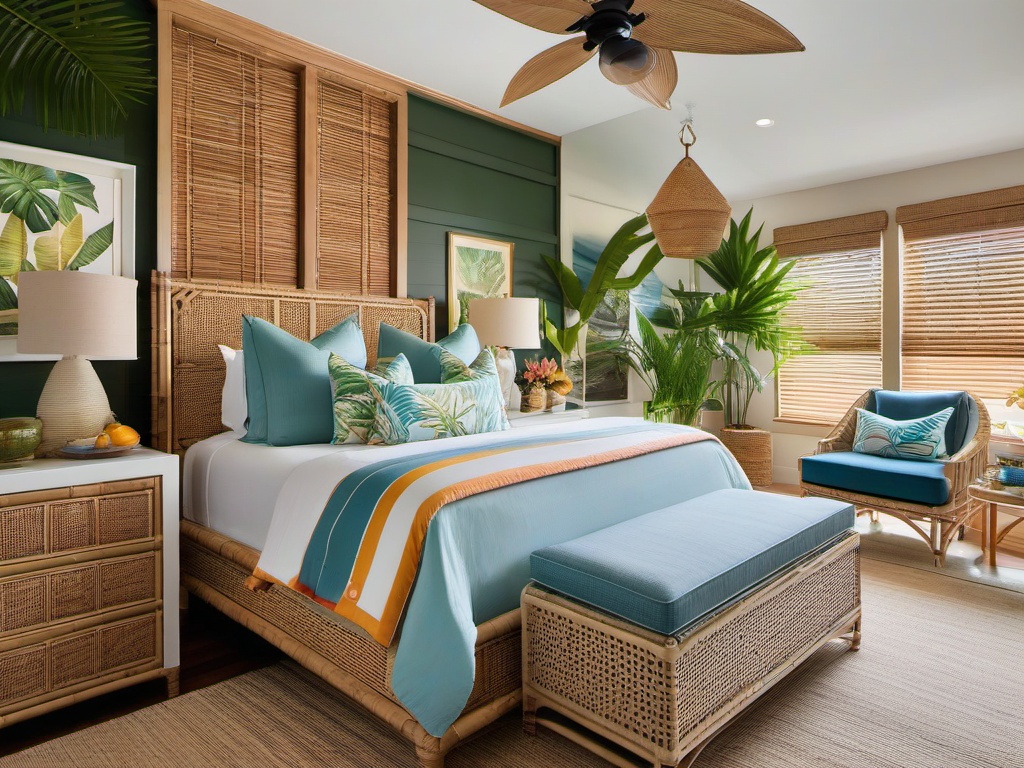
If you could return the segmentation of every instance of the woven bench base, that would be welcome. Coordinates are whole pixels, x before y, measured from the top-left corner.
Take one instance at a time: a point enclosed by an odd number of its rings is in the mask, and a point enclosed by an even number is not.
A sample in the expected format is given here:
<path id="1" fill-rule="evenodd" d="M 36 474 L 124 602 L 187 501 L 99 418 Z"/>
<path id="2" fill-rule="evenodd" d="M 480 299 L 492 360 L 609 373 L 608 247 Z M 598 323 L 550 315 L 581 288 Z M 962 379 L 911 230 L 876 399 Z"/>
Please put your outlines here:
<path id="1" fill-rule="evenodd" d="M 650 761 L 655 766 L 689 766 L 706 743 L 750 704 L 822 645 L 841 636 L 856 650 L 860 639 L 860 572 L 858 535 L 852 532 L 830 546 L 812 554 L 770 582 L 678 636 L 664 636 L 581 605 L 532 584 L 525 589 L 522 597 L 523 631 L 524 728 L 531 733 L 538 722 L 570 738 L 617 765 L 635 765 L 606 746 L 609 741 Z M 569 719 L 544 716 L 545 709 Z"/>

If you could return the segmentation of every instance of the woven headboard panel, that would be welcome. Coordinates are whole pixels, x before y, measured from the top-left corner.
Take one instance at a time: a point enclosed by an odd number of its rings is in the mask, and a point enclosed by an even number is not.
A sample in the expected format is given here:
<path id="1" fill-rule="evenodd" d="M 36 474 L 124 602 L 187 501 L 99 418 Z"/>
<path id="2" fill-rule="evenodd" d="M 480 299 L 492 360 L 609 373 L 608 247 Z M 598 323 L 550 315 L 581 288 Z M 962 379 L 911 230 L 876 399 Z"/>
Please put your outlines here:
<path id="1" fill-rule="evenodd" d="M 221 395 L 226 370 L 217 344 L 241 348 L 241 315 L 248 314 L 274 323 L 299 338 L 307 341 L 356 311 L 365 337 L 370 368 L 375 363 L 379 325 L 381 321 L 433 341 L 434 298 L 422 300 L 340 295 L 323 292 L 232 283 L 172 279 L 167 273 L 153 272 L 152 287 L 153 338 L 152 343 L 152 417 L 153 447 L 163 451 L 180 453 L 194 443 L 225 430 L 220 421 Z"/>

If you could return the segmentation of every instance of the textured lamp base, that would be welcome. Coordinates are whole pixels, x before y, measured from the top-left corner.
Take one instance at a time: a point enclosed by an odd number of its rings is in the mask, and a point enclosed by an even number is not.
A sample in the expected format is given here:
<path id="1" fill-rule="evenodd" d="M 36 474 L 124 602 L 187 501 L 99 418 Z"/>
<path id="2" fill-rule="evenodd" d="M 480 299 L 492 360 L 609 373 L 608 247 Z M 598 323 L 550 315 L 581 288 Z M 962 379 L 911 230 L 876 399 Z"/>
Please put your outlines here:
<path id="1" fill-rule="evenodd" d="M 500 387 L 503 394 L 505 408 L 509 408 L 513 390 L 516 389 L 514 382 L 516 371 L 515 359 L 512 350 L 507 347 L 498 346 L 495 358 Z"/>
<path id="2" fill-rule="evenodd" d="M 37 417 L 43 421 L 43 440 L 36 452 L 38 456 L 51 455 L 72 440 L 98 435 L 113 419 L 108 400 L 102 384 L 88 359 L 80 357 L 66 357 L 56 363 L 43 389 L 37 408 Z"/>

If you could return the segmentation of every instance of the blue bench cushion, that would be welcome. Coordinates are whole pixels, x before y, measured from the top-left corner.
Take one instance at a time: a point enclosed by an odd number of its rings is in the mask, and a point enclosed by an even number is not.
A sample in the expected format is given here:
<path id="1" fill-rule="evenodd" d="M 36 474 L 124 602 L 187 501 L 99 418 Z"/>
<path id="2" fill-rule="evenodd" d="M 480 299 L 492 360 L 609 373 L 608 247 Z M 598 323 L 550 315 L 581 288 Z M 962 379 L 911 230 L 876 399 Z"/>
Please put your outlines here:
<path id="1" fill-rule="evenodd" d="M 938 506 L 946 503 L 949 496 L 949 484 L 943 472 L 944 464 L 938 461 L 910 461 L 852 452 L 835 452 L 803 457 L 801 479 L 807 483 L 879 497 L 883 497 L 931 506 Z"/>
<path id="2" fill-rule="evenodd" d="M 854 525 L 854 511 L 851 505 L 826 499 L 788 497 L 753 491 L 726 489 L 707 494 L 533 553 L 531 557 L 531 577 L 546 587 L 662 634 L 676 633 Z"/>

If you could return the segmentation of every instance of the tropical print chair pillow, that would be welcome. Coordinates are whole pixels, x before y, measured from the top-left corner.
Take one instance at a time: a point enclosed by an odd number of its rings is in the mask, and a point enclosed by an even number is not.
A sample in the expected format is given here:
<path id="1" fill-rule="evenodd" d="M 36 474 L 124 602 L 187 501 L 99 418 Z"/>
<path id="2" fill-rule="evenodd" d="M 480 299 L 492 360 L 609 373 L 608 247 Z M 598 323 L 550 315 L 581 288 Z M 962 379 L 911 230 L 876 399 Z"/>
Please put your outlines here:
<path id="1" fill-rule="evenodd" d="M 386 364 L 377 366 L 376 373 L 371 373 L 349 363 L 339 355 L 331 354 L 328 361 L 328 367 L 333 389 L 334 434 L 331 442 L 335 444 L 367 442 L 369 433 L 375 422 L 376 401 L 370 383 L 381 384 L 389 381 L 404 384 L 412 384 L 413 378 L 411 367 L 402 353 Z"/>
<path id="2" fill-rule="evenodd" d="M 441 353 L 442 375 L 445 383 L 435 384 L 370 383 L 377 401 L 376 419 L 368 443 L 390 445 L 506 430 L 510 428 L 493 356 L 485 348 L 468 367 L 445 349 Z"/>
<path id="3" fill-rule="evenodd" d="M 890 458 L 924 460 L 947 458 L 945 431 L 947 423 L 955 410 L 951 407 L 921 418 L 909 420 L 894 420 L 860 408 L 857 409 L 857 423 L 853 447 L 854 452 L 877 455 Z"/>

